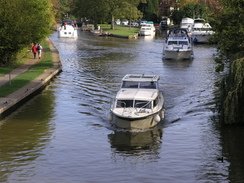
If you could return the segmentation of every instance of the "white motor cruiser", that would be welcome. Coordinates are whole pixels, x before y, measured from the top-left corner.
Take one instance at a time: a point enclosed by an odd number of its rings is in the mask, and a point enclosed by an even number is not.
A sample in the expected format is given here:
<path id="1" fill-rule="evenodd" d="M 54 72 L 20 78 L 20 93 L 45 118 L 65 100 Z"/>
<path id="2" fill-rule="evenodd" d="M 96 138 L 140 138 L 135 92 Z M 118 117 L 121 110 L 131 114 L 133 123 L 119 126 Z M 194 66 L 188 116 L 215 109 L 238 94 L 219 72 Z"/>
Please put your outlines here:
<path id="1" fill-rule="evenodd" d="M 178 28 L 173 28 L 169 30 L 168 36 L 166 39 L 166 41 L 163 50 L 163 58 L 166 59 L 180 60 L 187 59 L 192 59 L 193 57 L 193 50 L 191 38 L 190 38 L 186 29 Z"/>
<path id="2" fill-rule="evenodd" d="M 203 19 L 195 19 L 194 21 L 192 33 L 192 39 L 194 43 L 207 43 L 209 42 L 209 38 L 214 34 L 214 30 L 213 32 L 212 28 L 209 23 L 205 22 L 205 20 Z"/>
<path id="3" fill-rule="evenodd" d="M 59 27 L 58 33 L 58 37 L 63 38 L 74 38 L 78 37 L 78 32 L 77 28 L 73 22 L 74 21 L 68 20 L 63 20 L 62 23 L 61 27 Z"/>
<path id="4" fill-rule="evenodd" d="M 160 77 L 156 75 L 136 75 L 128 74 L 123 77 L 121 87 L 112 103 L 110 110 L 110 120 L 114 121 L 116 126 L 120 128 L 127 129 L 147 129 L 152 127 L 158 124 L 164 117 L 164 98 L 162 94 L 159 90 L 158 82 Z"/>

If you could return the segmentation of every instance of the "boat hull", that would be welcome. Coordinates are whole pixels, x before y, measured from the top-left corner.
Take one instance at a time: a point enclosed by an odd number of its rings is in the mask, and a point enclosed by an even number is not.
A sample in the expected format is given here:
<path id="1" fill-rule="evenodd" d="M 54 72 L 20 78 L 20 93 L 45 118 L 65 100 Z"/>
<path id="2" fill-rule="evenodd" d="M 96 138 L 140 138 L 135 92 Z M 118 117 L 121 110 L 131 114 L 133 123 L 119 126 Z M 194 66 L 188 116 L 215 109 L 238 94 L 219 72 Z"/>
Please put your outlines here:
<path id="1" fill-rule="evenodd" d="M 211 34 L 205 33 L 192 33 L 192 41 L 195 43 L 208 43 L 209 41 L 209 37 L 210 39 Z"/>
<path id="2" fill-rule="evenodd" d="M 118 128 L 129 129 L 129 130 L 138 129 L 148 129 L 153 127 L 157 125 L 160 121 L 164 119 L 164 111 L 162 108 L 160 111 L 156 113 L 145 117 L 139 118 L 129 118 L 117 116 L 116 114 L 113 114 L 113 120 L 115 124 Z"/>
<path id="3" fill-rule="evenodd" d="M 193 58 L 193 54 L 192 50 L 164 50 L 163 55 L 164 59 L 180 60 L 188 60 Z"/>
<path id="4" fill-rule="evenodd" d="M 144 36 L 151 36 L 155 35 L 155 32 L 151 31 L 141 31 L 140 30 L 139 35 Z"/>

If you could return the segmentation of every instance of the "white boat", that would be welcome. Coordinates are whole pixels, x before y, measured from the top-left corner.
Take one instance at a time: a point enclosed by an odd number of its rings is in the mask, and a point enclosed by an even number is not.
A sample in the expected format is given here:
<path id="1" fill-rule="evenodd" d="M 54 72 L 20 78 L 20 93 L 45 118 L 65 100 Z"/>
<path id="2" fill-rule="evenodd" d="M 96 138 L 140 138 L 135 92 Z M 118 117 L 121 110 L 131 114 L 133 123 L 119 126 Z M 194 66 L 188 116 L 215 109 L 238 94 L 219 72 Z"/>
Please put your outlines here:
<path id="1" fill-rule="evenodd" d="M 191 35 L 192 29 L 192 27 L 194 23 L 194 19 L 190 18 L 186 17 L 188 18 L 184 18 L 181 20 L 180 27 L 181 28 L 186 29 L 189 35 Z"/>
<path id="2" fill-rule="evenodd" d="M 159 82 L 160 77 L 156 75 L 134 75 L 128 74 L 123 77 L 121 87 L 112 103 L 110 110 L 110 120 L 114 121 L 116 126 L 120 128 L 127 129 L 147 129 L 152 127 L 158 124 L 164 117 L 164 99 L 162 93 L 159 89 L 158 80 Z"/>
<path id="3" fill-rule="evenodd" d="M 142 26 L 141 27 L 139 33 L 139 35 L 144 36 L 150 36 L 155 35 L 155 30 L 156 30 L 154 25 L 152 24 L 148 24 L 150 23 L 146 24 Z"/>
<path id="4" fill-rule="evenodd" d="M 162 21 L 160 23 L 160 28 L 163 29 L 167 29 L 170 25 L 170 19 L 167 17 L 162 17 Z"/>
<path id="5" fill-rule="evenodd" d="M 58 33 L 58 37 L 63 38 L 74 38 L 78 37 L 78 32 L 77 28 L 73 23 L 73 21 L 69 20 L 63 20 L 61 27 L 59 27 Z"/>
<path id="6" fill-rule="evenodd" d="M 180 60 L 187 59 L 192 59 L 193 57 L 193 50 L 191 38 L 189 36 L 186 29 L 178 28 L 173 28 L 169 30 L 169 33 L 164 46 L 163 53 L 163 58 L 166 59 Z"/>
<path id="7" fill-rule="evenodd" d="M 209 42 L 209 38 L 214 34 L 214 30 L 213 32 L 212 28 L 209 23 L 205 22 L 205 20 L 203 19 L 195 19 L 194 21 L 192 35 L 192 39 L 194 43 L 207 43 Z"/>

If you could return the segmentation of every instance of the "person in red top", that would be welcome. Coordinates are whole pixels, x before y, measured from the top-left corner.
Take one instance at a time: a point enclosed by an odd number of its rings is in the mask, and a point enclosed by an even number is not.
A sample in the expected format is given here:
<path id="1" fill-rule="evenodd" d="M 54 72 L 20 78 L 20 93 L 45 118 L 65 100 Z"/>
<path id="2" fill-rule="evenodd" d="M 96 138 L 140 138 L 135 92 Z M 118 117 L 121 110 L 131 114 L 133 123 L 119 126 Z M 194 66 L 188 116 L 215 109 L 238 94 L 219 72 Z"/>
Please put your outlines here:
<path id="1" fill-rule="evenodd" d="M 36 57 L 37 52 L 38 54 L 37 46 L 35 43 L 33 47 L 32 46 L 32 51 L 34 56 L 34 60 Z"/>

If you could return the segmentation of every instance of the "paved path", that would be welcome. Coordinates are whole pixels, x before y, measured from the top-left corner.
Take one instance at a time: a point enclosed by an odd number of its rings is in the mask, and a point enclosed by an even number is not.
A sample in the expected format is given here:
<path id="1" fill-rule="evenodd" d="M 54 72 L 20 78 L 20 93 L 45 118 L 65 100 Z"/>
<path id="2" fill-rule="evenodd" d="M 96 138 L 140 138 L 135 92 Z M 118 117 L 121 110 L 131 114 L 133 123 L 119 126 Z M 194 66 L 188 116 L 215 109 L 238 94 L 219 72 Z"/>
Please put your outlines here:
<path id="1" fill-rule="evenodd" d="M 28 71 L 29 68 L 37 63 L 41 60 L 42 60 L 43 56 L 42 55 L 41 59 L 30 59 L 24 63 L 24 64 L 13 70 L 9 73 L 4 76 L 0 77 L 0 86 L 1 86 L 7 83 L 8 81 L 9 83 L 9 80 L 14 78 L 19 75 L 27 71 Z"/>
<path id="2" fill-rule="evenodd" d="M 5 97 L 0 98 L 0 118 L 4 116 L 7 113 L 13 112 L 13 108 L 17 109 L 16 108 L 20 103 L 24 101 L 29 97 L 46 86 L 50 80 L 58 74 L 62 70 L 62 66 L 60 60 L 58 51 L 49 39 L 46 40 L 49 42 L 50 49 L 52 53 L 53 67 L 48 69 L 44 71 L 44 73 L 39 76 L 35 79 L 23 87 L 11 94 Z M 32 66 L 40 61 L 42 59 L 30 59 L 21 66 L 15 69 L 11 72 L 11 78 L 13 78 L 24 72 L 25 72 Z M 0 86 L 5 83 L 9 81 L 9 74 L 6 75 L 0 78 Z"/>

